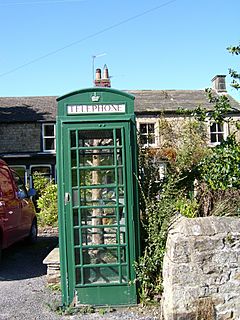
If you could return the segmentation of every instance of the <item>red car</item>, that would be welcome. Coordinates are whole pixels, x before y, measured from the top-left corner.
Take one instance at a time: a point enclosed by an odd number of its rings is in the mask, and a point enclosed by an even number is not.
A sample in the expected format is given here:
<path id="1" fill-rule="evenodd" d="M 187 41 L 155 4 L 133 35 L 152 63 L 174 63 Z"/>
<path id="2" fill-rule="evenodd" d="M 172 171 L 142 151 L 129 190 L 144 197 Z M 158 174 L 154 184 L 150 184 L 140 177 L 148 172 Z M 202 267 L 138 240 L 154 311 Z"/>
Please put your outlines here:
<path id="1" fill-rule="evenodd" d="M 35 195 L 35 190 L 33 189 L 27 190 L 20 177 L 11 169 L 8 166 L 4 161 L 0 159 L 0 259 L 2 249 L 6 248 L 18 241 L 25 238 L 32 243 L 36 242 L 37 238 L 37 219 L 34 205 L 30 197 Z"/>

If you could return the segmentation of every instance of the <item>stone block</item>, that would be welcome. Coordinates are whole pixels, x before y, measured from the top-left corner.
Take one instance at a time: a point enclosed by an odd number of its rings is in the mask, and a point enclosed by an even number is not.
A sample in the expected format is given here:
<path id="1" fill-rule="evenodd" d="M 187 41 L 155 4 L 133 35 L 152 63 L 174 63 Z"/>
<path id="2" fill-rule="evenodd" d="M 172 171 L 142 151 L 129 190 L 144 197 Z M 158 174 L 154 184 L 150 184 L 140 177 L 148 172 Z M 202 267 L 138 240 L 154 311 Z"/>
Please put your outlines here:
<path id="1" fill-rule="evenodd" d="M 59 248 L 57 247 L 53 249 L 43 261 L 44 262 L 42 263 L 47 265 L 47 283 L 50 284 L 55 284 L 60 283 L 60 265 Z"/>
<path id="2" fill-rule="evenodd" d="M 206 251 L 218 250 L 222 250 L 224 248 L 224 244 L 223 239 L 216 237 L 211 237 L 213 238 L 207 237 L 203 237 L 199 236 L 194 242 L 193 249 L 199 251 L 199 252 Z"/>

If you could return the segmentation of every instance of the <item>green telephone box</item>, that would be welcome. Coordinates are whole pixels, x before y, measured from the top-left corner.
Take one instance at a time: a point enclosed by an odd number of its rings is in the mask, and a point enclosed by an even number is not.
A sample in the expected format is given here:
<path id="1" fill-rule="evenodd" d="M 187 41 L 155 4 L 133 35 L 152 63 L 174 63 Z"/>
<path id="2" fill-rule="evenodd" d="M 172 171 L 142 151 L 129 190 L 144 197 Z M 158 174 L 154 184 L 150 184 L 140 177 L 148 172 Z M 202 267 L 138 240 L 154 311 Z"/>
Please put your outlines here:
<path id="1" fill-rule="evenodd" d="M 57 133 L 58 204 L 59 208 L 59 235 L 61 278 L 63 304 L 68 305 L 72 303 L 79 305 L 83 304 L 98 305 L 131 305 L 137 303 L 137 290 L 135 280 L 134 262 L 139 257 L 139 225 L 136 144 L 136 131 L 134 111 L 134 97 L 124 92 L 107 88 L 91 88 L 70 93 L 58 98 Z"/>

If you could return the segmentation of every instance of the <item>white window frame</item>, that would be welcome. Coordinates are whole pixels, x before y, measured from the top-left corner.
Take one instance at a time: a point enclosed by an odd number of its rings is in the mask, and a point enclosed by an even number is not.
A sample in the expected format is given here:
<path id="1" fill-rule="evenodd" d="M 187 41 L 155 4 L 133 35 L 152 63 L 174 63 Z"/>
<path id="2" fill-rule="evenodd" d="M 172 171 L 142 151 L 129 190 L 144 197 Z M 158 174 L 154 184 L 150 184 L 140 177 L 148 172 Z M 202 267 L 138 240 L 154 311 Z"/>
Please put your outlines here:
<path id="1" fill-rule="evenodd" d="M 137 127 L 138 131 L 140 140 L 140 144 L 141 142 L 141 136 L 147 136 L 147 143 L 141 145 L 141 147 L 156 147 L 157 143 L 156 125 L 157 124 L 156 121 L 150 121 L 143 119 L 139 121 L 138 120 Z M 149 133 L 148 132 L 148 125 L 154 125 L 154 132 L 152 133 L 154 136 L 154 143 L 149 143 L 148 138 Z M 141 134 L 141 130 L 140 129 L 141 125 L 147 125 L 147 133 L 145 134 Z"/>
<path id="2" fill-rule="evenodd" d="M 218 124 L 215 122 L 211 122 L 209 121 L 208 129 L 209 133 L 209 142 L 210 146 L 215 146 L 220 144 L 221 142 L 222 141 L 218 141 L 218 136 L 219 134 L 223 134 L 223 140 L 227 140 L 226 139 L 229 133 L 228 126 L 228 124 L 226 122 L 222 123 L 223 129 L 223 131 L 217 131 L 219 130 L 213 131 L 211 131 L 211 127 L 214 123 Z M 211 142 L 211 136 L 212 134 L 216 134 L 217 140 L 216 142 Z"/>
<path id="3" fill-rule="evenodd" d="M 46 123 L 42 124 L 42 140 L 43 152 L 46 153 L 56 153 L 56 124 L 54 123 Z M 54 135 L 52 136 L 45 136 L 45 128 L 46 126 L 50 126 L 51 124 L 54 128 Z M 54 148 L 52 149 L 46 149 L 46 139 L 53 139 Z"/>

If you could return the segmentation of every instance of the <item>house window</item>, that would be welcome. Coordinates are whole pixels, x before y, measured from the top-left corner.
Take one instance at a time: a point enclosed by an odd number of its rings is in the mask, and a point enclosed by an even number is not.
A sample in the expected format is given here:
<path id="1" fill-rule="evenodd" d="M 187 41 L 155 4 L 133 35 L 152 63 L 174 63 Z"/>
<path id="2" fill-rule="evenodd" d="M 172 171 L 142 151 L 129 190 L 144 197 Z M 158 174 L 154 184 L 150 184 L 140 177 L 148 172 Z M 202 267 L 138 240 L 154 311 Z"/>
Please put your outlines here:
<path id="1" fill-rule="evenodd" d="M 213 144 L 218 144 L 222 142 L 226 136 L 226 131 L 223 123 L 212 123 L 210 127 L 210 142 Z"/>
<path id="2" fill-rule="evenodd" d="M 148 146 L 147 147 L 155 144 L 155 124 L 153 123 L 140 123 L 139 126 L 140 137 L 140 141 L 141 145 L 146 146 Z"/>
<path id="3" fill-rule="evenodd" d="M 53 179 L 52 178 L 52 174 L 51 165 L 31 165 L 30 168 L 30 186 L 33 187 L 34 187 L 33 182 L 33 175 L 37 173 L 46 178 L 49 180 Z"/>
<path id="4" fill-rule="evenodd" d="M 55 124 L 43 124 L 42 128 L 43 146 L 43 151 L 46 152 L 55 152 L 56 148 L 56 144 L 55 129 Z"/>

